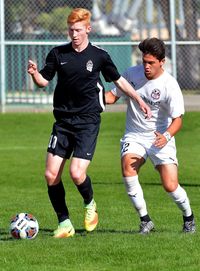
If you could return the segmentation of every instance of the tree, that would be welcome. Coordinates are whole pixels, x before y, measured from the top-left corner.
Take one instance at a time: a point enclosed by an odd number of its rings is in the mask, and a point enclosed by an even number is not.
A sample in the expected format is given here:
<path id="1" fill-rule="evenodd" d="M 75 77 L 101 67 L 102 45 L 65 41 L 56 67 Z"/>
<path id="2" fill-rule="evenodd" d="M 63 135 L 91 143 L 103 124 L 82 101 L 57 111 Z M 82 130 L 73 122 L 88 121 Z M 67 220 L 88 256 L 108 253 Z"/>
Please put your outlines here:
<path id="1" fill-rule="evenodd" d="M 36 23 L 41 27 L 47 31 L 51 32 L 54 34 L 62 34 L 66 35 L 67 25 L 67 17 L 69 14 L 71 10 L 69 7 L 56 7 L 49 13 L 45 12 L 41 13 L 36 19 Z"/>
<path id="2" fill-rule="evenodd" d="M 61 34 L 66 36 L 66 26 L 67 28 L 66 20 L 67 16 L 72 8 L 83 6 L 91 11 L 93 1 L 91 0 L 85 1 L 84 6 L 81 0 L 59 0 L 55 1 L 41 0 L 35 0 L 30 2 L 29 0 L 11 1 L 13 0 L 5 0 L 5 13 L 6 35 L 6 39 L 30 39 L 34 37 L 33 34 L 38 32 L 39 28 L 46 33 L 51 33 L 56 35 Z"/>

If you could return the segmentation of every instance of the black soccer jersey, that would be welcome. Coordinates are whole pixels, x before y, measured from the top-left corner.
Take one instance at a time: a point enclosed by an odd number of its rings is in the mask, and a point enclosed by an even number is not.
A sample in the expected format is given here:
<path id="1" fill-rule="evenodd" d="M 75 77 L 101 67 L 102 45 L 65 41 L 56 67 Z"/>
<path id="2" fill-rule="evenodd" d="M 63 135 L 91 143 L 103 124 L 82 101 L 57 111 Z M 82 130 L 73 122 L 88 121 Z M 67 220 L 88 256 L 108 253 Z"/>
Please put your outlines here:
<path id="1" fill-rule="evenodd" d="M 71 43 L 60 46 L 58 46 L 52 49 L 47 56 L 46 60 L 46 64 L 40 72 L 45 79 L 49 81 L 52 80 L 56 73 L 58 78 L 54 94 L 54 100 L 53 104 L 55 112 L 78 113 L 103 112 L 104 104 L 104 89 L 100 77 L 100 71 L 107 82 L 118 80 L 120 75 L 109 55 L 106 51 L 89 43 L 86 49 L 80 52 L 74 50 Z"/>

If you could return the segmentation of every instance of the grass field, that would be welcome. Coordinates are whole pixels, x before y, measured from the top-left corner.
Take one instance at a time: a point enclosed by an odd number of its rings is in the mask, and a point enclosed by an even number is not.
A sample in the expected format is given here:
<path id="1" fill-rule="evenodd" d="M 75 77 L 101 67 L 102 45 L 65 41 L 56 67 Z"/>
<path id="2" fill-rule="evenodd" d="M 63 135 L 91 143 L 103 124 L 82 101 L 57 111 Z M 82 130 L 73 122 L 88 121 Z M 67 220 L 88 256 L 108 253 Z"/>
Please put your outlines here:
<path id="1" fill-rule="evenodd" d="M 48 199 L 46 186 L 43 175 L 46 149 L 53 121 L 52 115 L 48 113 L 40 113 L 36 114 L 24 113 L 0 115 L 0 230 L 0 270 L 25 271 L 65 271 L 104 271 L 120 270 L 131 271 L 200 271 L 200 221 L 199 205 L 200 193 L 199 165 L 200 157 L 200 127 L 199 123 L 200 112 L 190 112 L 185 115 L 183 128 L 176 138 L 178 150 L 180 182 L 188 193 L 195 216 L 197 225 L 197 232 L 193 235 L 185 235 L 181 232 L 182 228 L 182 214 L 161 187 L 158 175 L 148 161 L 139 174 L 150 214 L 156 226 L 156 232 L 146 236 L 141 236 L 137 233 L 139 223 L 138 218 L 130 203 L 121 180 L 119 148 L 119 140 L 123 133 L 125 117 L 124 113 L 102 113 L 102 124 L 97 147 L 94 159 L 89 169 L 89 174 L 93 181 L 93 186 L 98 207 L 100 221 L 97 230 L 87 235 L 83 228 L 83 210 L 82 201 L 76 189 L 70 180 L 66 166 L 63 179 L 66 188 L 67 200 L 69 207 L 72 221 L 76 230 L 75 238 L 60 240 L 54 240 L 51 233 L 57 226 L 57 220 Z M 10 236 L 8 230 L 10 217 L 19 212 L 29 212 L 34 214 L 39 222 L 40 230 L 35 240 L 13 240 Z"/>

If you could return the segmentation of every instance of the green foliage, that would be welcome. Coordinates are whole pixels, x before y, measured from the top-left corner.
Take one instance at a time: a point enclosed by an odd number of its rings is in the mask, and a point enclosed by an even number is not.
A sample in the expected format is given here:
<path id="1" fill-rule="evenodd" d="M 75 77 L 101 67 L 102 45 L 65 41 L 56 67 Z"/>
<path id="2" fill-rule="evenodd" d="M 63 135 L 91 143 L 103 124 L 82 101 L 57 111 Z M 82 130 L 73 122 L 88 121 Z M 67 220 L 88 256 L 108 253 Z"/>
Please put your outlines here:
<path id="1" fill-rule="evenodd" d="M 36 19 L 36 22 L 44 29 L 55 34 L 66 34 L 67 26 L 67 18 L 71 10 L 69 7 L 59 7 L 55 8 L 49 13 L 44 12 L 39 15 Z"/>
<path id="2" fill-rule="evenodd" d="M 27 10 L 23 7 L 25 6 L 29 3 L 28 2 L 27 0 L 25 0 L 18 2 L 19 3 L 12 4 L 8 7 L 9 9 L 10 16 L 9 20 L 14 21 L 22 20 L 20 21 L 22 21 L 26 19 L 27 15 Z"/>
<path id="3" fill-rule="evenodd" d="M 0 266 L 2 271 L 41 271 L 78 271 L 119 271 L 123 270 L 130 271 L 138 270 L 143 271 L 199 271 L 200 267 L 199 251 L 200 247 L 200 237 L 198 224 L 200 220 L 199 209 L 199 197 L 200 189 L 199 178 L 200 128 L 199 124 L 200 112 L 192 112 L 185 115 L 183 129 L 176 137 L 178 150 L 180 179 L 189 196 L 196 219 L 197 225 L 197 233 L 193 235 L 185 235 L 181 233 L 182 225 L 181 213 L 164 191 L 162 187 L 157 173 L 153 168 L 150 162 L 146 163 L 140 173 L 140 179 L 148 206 L 149 212 L 156 226 L 156 232 L 147 236 L 141 236 L 137 233 L 139 220 L 127 196 L 121 179 L 120 164 L 119 142 L 124 130 L 125 113 L 103 113 L 101 129 L 95 155 L 89 169 L 89 175 L 91 176 L 100 219 L 98 229 L 87 235 L 83 228 L 83 210 L 82 201 L 75 186 L 71 182 L 68 172 L 69 163 L 67 162 L 63 177 L 63 181 L 66 188 L 66 196 L 72 221 L 76 230 L 76 236 L 70 239 L 56 240 L 52 239 L 52 232 L 57 226 L 57 220 L 49 201 L 44 176 L 46 148 L 52 127 L 53 119 L 52 114 L 44 113 L 33 114 L 29 113 L 15 114 L 0 114 L 0 163 L 1 167 L 0 190 L 1 207 L 0 226 Z M 8 231 L 9 221 L 13 214 L 24 211 L 33 213 L 39 221 L 40 229 L 38 236 L 33 240 L 15 240 L 11 239 Z"/>

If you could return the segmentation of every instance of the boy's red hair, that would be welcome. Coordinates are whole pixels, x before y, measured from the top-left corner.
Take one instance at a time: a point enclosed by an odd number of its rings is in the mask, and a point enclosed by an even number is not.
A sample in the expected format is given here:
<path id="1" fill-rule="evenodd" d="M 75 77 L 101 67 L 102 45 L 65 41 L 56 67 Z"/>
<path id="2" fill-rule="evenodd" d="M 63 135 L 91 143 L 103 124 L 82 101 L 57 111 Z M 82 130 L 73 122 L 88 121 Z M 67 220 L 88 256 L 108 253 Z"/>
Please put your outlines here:
<path id="1" fill-rule="evenodd" d="M 82 8 L 76 8 L 72 10 L 68 17 L 67 22 L 69 24 L 73 24 L 73 23 L 85 21 L 87 26 L 88 24 L 89 26 L 91 17 L 91 12 L 89 10 Z"/>

